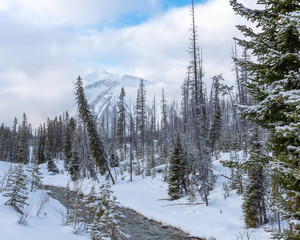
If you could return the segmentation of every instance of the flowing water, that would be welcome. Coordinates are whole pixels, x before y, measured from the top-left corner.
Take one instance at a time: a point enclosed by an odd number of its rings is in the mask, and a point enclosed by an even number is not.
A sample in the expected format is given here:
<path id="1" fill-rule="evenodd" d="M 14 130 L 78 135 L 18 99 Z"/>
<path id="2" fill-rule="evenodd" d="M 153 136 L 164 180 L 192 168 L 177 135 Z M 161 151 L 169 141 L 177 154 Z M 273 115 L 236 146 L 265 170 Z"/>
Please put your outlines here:
<path id="1" fill-rule="evenodd" d="M 152 220 L 150 220 L 143 216 L 130 209 L 120 208 L 121 213 L 124 215 L 124 218 L 120 219 L 120 229 L 126 234 L 130 236 L 129 240 L 176 240 L 197 239 L 201 238 L 192 238 L 187 234 L 179 230 Z M 70 192 L 71 196 L 68 201 L 66 198 L 66 189 L 62 187 L 58 187 L 46 185 L 45 189 L 51 191 L 51 197 L 59 201 L 66 206 L 69 200 L 69 206 L 73 205 L 72 204 L 72 200 L 76 199 L 76 192 Z"/>

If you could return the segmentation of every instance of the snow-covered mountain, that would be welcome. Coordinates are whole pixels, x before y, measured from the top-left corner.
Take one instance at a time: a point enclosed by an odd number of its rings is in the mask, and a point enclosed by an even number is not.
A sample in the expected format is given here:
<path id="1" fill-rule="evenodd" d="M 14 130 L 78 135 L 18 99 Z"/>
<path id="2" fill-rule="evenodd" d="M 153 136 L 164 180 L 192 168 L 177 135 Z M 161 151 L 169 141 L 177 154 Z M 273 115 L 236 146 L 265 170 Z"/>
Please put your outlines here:
<path id="1" fill-rule="evenodd" d="M 142 79 L 145 86 L 153 85 L 153 83 L 144 79 L 128 75 L 117 75 L 104 71 L 97 71 L 84 77 L 83 78 L 84 88 L 85 94 L 89 104 L 95 113 L 98 119 L 100 118 L 107 107 L 113 106 L 117 103 L 120 93 L 121 88 L 124 87 L 126 93 L 135 93 L 135 95 Z M 75 117 L 77 110 L 77 106 L 75 106 L 68 112 Z M 126 94 L 127 101 L 131 97 Z"/>

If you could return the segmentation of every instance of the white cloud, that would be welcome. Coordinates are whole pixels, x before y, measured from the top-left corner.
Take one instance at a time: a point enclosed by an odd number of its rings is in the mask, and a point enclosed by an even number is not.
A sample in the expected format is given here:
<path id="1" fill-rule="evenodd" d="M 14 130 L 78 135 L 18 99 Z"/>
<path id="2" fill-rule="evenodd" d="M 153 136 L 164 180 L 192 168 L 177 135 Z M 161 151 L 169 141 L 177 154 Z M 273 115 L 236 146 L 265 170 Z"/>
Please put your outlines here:
<path id="1" fill-rule="evenodd" d="M 86 40 L 91 42 L 103 63 L 112 61 L 118 64 L 112 66 L 108 64 L 107 68 L 120 73 L 125 72 L 148 79 L 155 82 L 163 82 L 168 85 L 172 85 L 179 90 L 174 92 L 173 96 L 177 96 L 180 91 L 180 85 L 184 80 L 189 59 L 189 55 L 187 51 L 189 47 L 190 29 L 191 20 L 189 8 L 176 8 L 145 23 L 137 26 L 118 30 L 110 30 L 90 36 Z M 205 78 L 208 85 L 212 76 L 222 73 L 227 81 L 232 85 L 234 82 L 234 76 L 232 72 L 231 47 L 233 42 L 232 37 L 238 34 L 235 25 L 240 21 L 239 17 L 235 16 L 228 2 L 223 0 L 214 0 L 206 3 L 197 5 L 196 10 L 196 23 L 198 27 L 199 43 L 203 51 Z"/>
<path id="2" fill-rule="evenodd" d="M 168 98 L 180 98 L 180 85 L 184 80 L 189 58 L 187 51 L 189 46 L 190 29 L 190 21 L 189 8 L 175 8 L 165 13 L 159 13 L 161 5 L 160 0 L 113 0 L 109 1 L 89 0 L 84 1 L 74 0 L 42 0 L 0 0 L 0 26 L 1 30 L 0 47 L 0 67 L 0 121 L 8 124 L 12 123 L 14 116 L 21 116 L 22 112 L 26 112 L 30 121 L 37 123 L 55 115 L 67 109 L 73 99 L 73 82 L 79 74 L 83 74 L 96 70 L 107 70 L 117 74 L 131 74 L 158 83 L 158 91 L 156 95 L 159 99 L 161 92 L 161 87 L 165 87 L 165 92 Z M 208 85 L 212 76 L 223 72 L 225 80 L 231 83 L 235 80 L 232 72 L 231 53 L 232 37 L 238 33 L 234 26 L 242 20 L 235 16 L 228 2 L 223 0 L 212 0 L 204 4 L 198 4 L 196 8 L 196 22 L 198 26 L 199 43 L 203 50 L 205 77 Z M 137 13 L 138 9 L 143 13 L 155 12 L 152 18 L 146 22 L 136 26 L 119 29 L 111 29 L 99 30 L 95 27 L 87 28 L 82 25 L 89 24 L 103 24 L 103 21 L 111 21 L 122 14 Z M 149 89 L 149 97 L 152 98 L 153 90 Z"/>
<path id="3" fill-rule="evenodd" d="M 160 5 L 158 0 L 82 0 L 2 0 L 0 4 L 0 10 L 5 11 L 17 18 L 39 25 L 58 25 L 62 24 L 73 25 L 80 25 L 99 24 L 111 22 L 114 18 L 118 18 L 120 15 L 132 13 L 137 14 L 140 10 L 141 14 L 150 13 L 158 9 Z"/>

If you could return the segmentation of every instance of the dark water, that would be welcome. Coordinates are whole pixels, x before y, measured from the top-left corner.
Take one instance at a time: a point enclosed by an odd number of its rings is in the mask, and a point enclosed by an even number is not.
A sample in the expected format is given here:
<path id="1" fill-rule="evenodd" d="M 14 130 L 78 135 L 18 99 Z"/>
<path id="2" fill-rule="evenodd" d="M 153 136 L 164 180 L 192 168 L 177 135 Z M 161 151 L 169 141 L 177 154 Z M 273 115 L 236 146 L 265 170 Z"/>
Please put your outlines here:
<path id="1" fill-rule="evenodd" d="M 121 213 L 124 215 L 124 218 L 120 219 L 120 228 L 125 234 L 130 235 L 130 238 L 125 238 L 121 239 L 142 240 L 177 240 L 196 239 L 200 238 L 192 238 L 187 234 L 177 229 L 162 224 L 155 221 L 150 220 L 143 216 L 130 209 L 120 208 Z M 49 186 L 45 186 L 45 189 L 51 191 L 51 197 L 59 201 L 66 206 L 67 204 L 65 197 L 65 193 L 66 189 L 62 187 Z M 71 196 L 69 199 L 70 203 L 76 198 Z M 75 191 L 70 194 L 76 195 Z"/>

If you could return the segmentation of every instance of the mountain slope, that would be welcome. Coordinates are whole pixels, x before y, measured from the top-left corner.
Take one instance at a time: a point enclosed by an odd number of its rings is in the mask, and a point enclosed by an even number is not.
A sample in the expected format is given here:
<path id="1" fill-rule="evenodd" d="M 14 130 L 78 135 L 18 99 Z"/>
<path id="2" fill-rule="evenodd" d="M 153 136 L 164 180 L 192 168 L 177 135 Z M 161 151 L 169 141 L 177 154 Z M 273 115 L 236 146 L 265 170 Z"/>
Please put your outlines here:
<path id="1" fill-rule="evenodd" d="M 153 85 L 153 83 L 144 79 L 128 75 L 124 75 L 120 76 L 105 71 L 99 72 L 97 71 L 84 77 L 83 78 L 85 94 L 89 104 L 95 113 L 98 120 L 107 108 L 109 108 L 109 115 L 112 107 L 117 103 L 119 96 L 121 88 L 124 87 L 126 92 L 134 92 L 136 93 L 142 79 L 145 86 Z M 71 116 L 75 116 L 77 111 L 77 106 L 74 106 L 69 112 Z"/>

